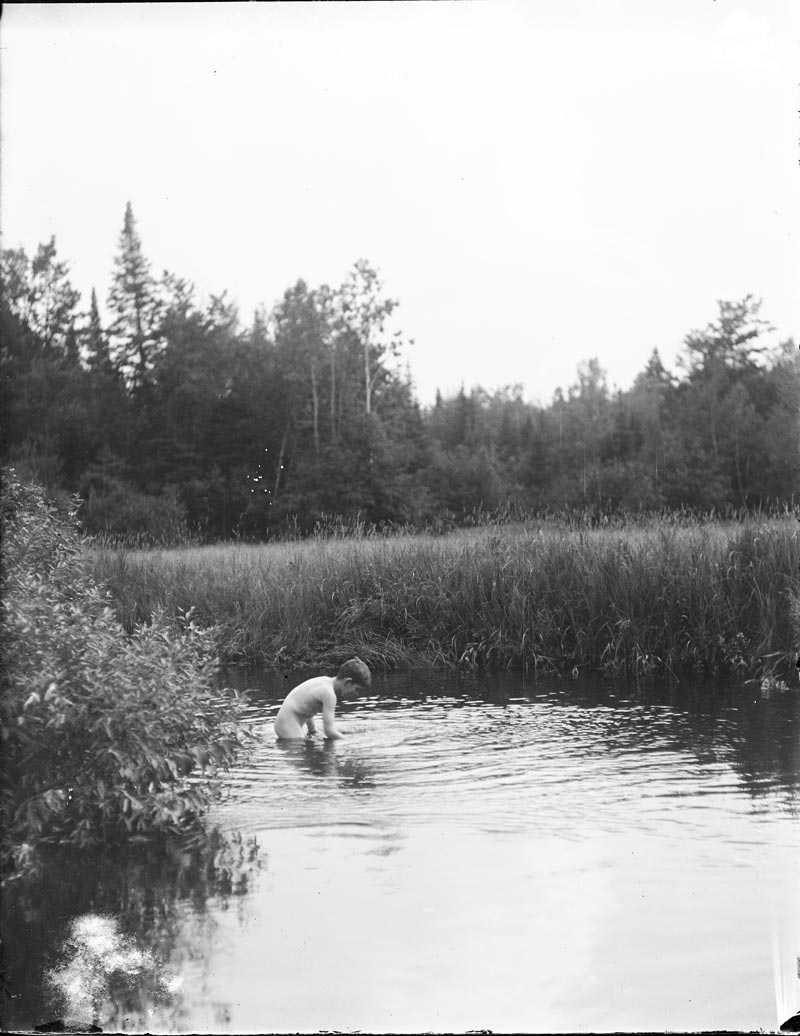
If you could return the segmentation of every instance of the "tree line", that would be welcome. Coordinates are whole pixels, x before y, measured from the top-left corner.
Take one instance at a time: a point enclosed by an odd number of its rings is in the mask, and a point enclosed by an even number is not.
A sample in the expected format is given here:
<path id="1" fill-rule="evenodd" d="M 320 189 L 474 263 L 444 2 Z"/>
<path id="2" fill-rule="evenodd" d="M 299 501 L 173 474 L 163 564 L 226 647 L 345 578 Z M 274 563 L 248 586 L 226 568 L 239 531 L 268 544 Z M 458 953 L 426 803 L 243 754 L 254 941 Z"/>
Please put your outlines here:
<path id="1" fill-rule="evenodd" d="M 165 541 L 181 533 L 205 540 L 301 533 L 335 519 L 423 526 L 456 522 L 476 512 L 586 511 L 749 508 L 788 501 L 800 483 L 800 357 L 792 339 L 768 349 L 760 300 L 721 301 L 714 321 L 686 335 L 679 373 L 667 371 L 655 349 L 630 389 L 612 391 L 597 358 L 580 365 L 575 383 L 545 406 L 526 402 L 518 385 L 491 392 L 475 386 L 421 408 L 403 360 L 404 336 L 393 328 L 398 302 L 387 297 L 377 271 L 365 260 L 356 261 L 342 285 L 313 287 L 299 279 L 269 311 L 261 306 L 246 324 L 225 292 L 200 302 L 192 284 L 170 272 L 154 275 L 128 203 L 111 272 L 103 321 L 94 289 L 86 309 L 52 238 L 30 258 L 23 249 L 2 250 L 0 314 L 3 461 L 49 488 L 80 494 L 82 522 L 88 531 Z"/>

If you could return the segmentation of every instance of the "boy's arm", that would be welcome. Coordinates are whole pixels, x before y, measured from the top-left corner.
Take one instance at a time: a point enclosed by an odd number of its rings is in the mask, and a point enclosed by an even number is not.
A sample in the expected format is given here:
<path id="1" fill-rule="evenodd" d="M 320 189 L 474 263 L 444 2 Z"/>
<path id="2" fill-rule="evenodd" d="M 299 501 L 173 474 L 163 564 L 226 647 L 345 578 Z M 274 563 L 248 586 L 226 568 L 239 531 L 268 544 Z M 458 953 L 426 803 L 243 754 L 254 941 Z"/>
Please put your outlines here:
<path id="1" fill-rule="evenodd" d="M 307 733 L 310 736 L 314 736 L 316 733 L 316 725 L 313 718 L 309 717 L 310 718 L 306 721 Z"/>
<path id="2" fill-rule="evenodd" d="M 335 728 L 335 709 L 336 699 L 335 695 L 332 691 L 330 696 L 326 695 L 323 701 L 322 710 L 322 718 L 325 737 L 329 739 L 339 739 L 343 735 Z"/>

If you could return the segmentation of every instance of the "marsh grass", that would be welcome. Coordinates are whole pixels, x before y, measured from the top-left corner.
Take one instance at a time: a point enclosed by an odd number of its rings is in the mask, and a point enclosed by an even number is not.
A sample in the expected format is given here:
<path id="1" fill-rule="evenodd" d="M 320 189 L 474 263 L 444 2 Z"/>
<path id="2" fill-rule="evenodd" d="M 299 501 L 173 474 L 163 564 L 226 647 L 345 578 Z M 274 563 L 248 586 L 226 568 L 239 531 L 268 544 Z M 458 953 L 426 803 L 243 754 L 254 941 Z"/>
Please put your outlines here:
<path id="1" fill-rule="evenodd" d="M 554 521 L 461 530 L 446 536 L 404 534 L 318 537 L 303 542 L 137 551 L 96 548 L 89 553 L 94 576 L 110 584 L 122 622 L 130 629 L 160 609 L 177 616 L 194 607 L 197 621 L 221 629 L 220 650 L 225 660 L 277 665 L 323 664 L 357 653 L 379 668 L 431 665 L 520 669 L 529 673 L 591 671 L 628 676 L 736 673 L 753 678 L 795 663 L 790 598 L 797 588 L 798 552 L 797 521 L 790 517 L 730 523 L 648 521 L 633 525 L 573 529 Z"/>

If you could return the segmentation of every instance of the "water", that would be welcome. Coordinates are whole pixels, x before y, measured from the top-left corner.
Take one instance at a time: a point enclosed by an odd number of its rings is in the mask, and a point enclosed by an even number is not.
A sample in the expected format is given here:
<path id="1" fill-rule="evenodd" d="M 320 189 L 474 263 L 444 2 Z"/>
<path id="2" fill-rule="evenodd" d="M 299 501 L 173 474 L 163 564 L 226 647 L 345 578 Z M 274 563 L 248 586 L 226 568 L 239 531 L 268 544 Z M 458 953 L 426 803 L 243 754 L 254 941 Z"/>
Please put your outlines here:
<path id="1" fill-rule="evenodd" d="M 146 846 L 95 861 L 64 856 L 38 889 L 14 904 L 5 923 L 11 978 L 10 1022 L 31 1026 L 60 1016 L 129 1031 L 173 1032 L 458 1031 L 628 1031 L 773 1029 L 800 1007 L 800 898 L 798 891 L 800 776 L 800 693 L 716 687 L 640 692 L 605 683 L 530 682 L 508 675 L 489 679 L 394 676 L 376 679 L 371 697 L 339 708 L 345 739 L 335 742 L 275 743 L 271 723 L 287 686 L 277 674 L 250 676 L 255 749 L 232 773 L 212 819 L 229 838 L 215 855 L 155 854 Z"/>

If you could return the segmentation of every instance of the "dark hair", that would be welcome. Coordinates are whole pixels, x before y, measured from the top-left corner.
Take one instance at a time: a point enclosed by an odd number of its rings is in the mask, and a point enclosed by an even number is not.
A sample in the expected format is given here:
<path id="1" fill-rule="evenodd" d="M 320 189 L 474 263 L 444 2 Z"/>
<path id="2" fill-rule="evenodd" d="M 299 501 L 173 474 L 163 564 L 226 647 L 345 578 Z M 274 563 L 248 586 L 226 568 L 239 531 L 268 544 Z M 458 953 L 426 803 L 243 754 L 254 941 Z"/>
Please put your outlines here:
<path id="1" fill-rule="evenodd" d="M 338 672 L 337 677 L 341 679 L 349 679 L 358 686 L 368 688 L 371 686 L 371 676 L 370 671 L 366 664 L 359 658 L 353 658 L 343 663 Z"/>

